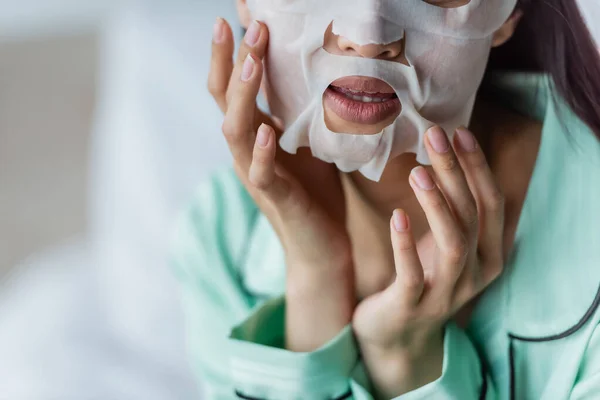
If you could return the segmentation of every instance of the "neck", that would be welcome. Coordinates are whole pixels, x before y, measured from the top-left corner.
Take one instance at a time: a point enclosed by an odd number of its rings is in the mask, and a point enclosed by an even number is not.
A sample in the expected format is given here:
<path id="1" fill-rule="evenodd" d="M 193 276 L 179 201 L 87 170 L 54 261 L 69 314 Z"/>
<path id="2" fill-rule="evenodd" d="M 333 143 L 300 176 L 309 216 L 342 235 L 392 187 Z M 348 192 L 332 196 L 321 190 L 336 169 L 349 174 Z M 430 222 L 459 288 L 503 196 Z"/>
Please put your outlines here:
<path id="1" fill-rule="evenodd" d="M 394 209 L 408 205 L 413 203 L 414 195 L 408 181 L 409 175 L 412 169 L 419 165 L 416 160 L 415 156 L 411 154 L 404 154 L 390 161 L 384 172 L 380 181 L 376 182 L 370 181 L 361 174 L 357 172 L 353 173 L 349 177 L 358 194 L 380 214 L 387 214 L 391 215 Z"/>
<path id="2" fill-rule="evenodd" d="M 410 172 L 418 164 L 414 155 L 405 154 L 398 157 L 389 162 L 380 182 L 373 182 L 356 173 L 345 175 L 343 180 L 345 194 L 347 201 L 347 217 L 348 229 L 353 245 L 358 296 L 362 298 L 388 286 L 394 278 L 393 257 L 390 242 L 390 219 L 395 208 L 403 208 L 411 218 L 411 225 L 416 241 L 430 229 L 424 214 L 408 182 Z M 537 155 L 541 131 L 541 127 L 539 123 L 492 104 L 479 102 L 475 108 L 471 125 L 471 129 L 477 137 L 488 158 L 489 163 L 507 199 L 507 205 L 511 205 L 507 211 L 505 247 L 508 251 L 511 247 L 515 229 Z"/>
<path id="3" fill-rule="evenodd" d="M 390 160 L 379 182 L 370 181 L 357 171 L 346 176 L 344 187 L 348 201 L 348 210 L 351 219 L 353 214 L 361 214 L 368 213 L 371 218 L 376 218 L 376 225 L 387 227 L 394 210 L 398 208 L 404 209 L 411 217 L 411 224 L 417 236 L 428 228 L 421 208 L 408 181 L 411 170 L 419 165 L 414 154 L 404 154 Z M 522 122 L 525 118 L 503 109 L 496 105 L 478 101 L 474 110 L 471 128 L 487 155 L 491 166 L 496 159 L 488 154 L 496 152 L 490 150 L 495 132 L 504 132 L 501 120 L 506 119 L 510 121 L 517 119 L 519 122 L 510 131 L 521 131 L 526 124 Z M 489 129 L 490 121 L 497 121 L 493 129 Z M 425 166 L 432 174 L 434 170 L 429 166 Z M 362 223 L 370 223 L 363 219 Z M 488 132 L 483 136 L 479 133 Z"/>
<path id="4" fill-rule="evenodd" d="M 424 214 L 409 184 L 408 180 L 411 170 L 418 165 L 415 155 L 406 154 L 391 160 L 386 168 L 380 182 L 370 181 L 359 173 L 344 175 L 343 182 L 348 211 L 347 218 L 348 230 L 352 241 L 354 257 L 357 266 L 355 270 L 357 290 L 359 298 L 363 298 L 388 286 L 394 277 L 393 257 L 392 248 L 390 244 L 390 219 L 394 210 L 399 207 L 403 209 L 411 216 L 411 224 L 416 237 L 420 237 L 428 229 Z"/>

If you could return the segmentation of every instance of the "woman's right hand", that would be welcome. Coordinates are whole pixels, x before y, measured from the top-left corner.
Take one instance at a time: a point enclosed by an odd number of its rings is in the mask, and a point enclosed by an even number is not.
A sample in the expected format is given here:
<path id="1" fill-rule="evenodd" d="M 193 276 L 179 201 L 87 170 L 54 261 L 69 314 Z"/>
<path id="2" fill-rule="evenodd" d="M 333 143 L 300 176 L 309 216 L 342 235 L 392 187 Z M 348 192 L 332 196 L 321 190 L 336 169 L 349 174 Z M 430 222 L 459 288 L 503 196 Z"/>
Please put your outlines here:
<path id="1" fill-rule="evenodd" d="M 313 351 L 335 336 L 351 319 L 354 307 L 353 268 L 351 248 L 345 225 L 345 203 L 339 173 L 335 167 L 316 159 L 307 151 L 292 156 L 279 149 L 277 144 L 280 133 L 272 120 L 258 109 L 256 102 L 263 76 L 263 61 L 268 41 L 268 28 L 256 21 L 250 26 L 234 63 L 233 58 L 234 41 L 230 26 L 223 19 L 218 19 L 215 25 L 211 66 L 208 85 L 211 93 L 225 115 L 223 132 L 233 156 L 236 173 L 277 233 L 285 251 L 287 268 L 286 303 L 286 342 L 289 349 L 295 351 Z"/>

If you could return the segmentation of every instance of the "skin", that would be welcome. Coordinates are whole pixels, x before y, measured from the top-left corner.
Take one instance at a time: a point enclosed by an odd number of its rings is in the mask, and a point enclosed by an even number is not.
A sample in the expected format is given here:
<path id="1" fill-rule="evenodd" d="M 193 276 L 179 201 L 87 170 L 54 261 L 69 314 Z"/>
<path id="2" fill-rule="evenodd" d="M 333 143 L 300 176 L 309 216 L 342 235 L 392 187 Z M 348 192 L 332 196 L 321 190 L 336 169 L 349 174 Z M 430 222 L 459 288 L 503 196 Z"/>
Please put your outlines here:
<path id="1" fill-rule="evenodd" d="M 436 127 L 427 132 L 426 146 L 433 165 L 425 168 L 418 166 L 413 155 L 402 155 L 390 161 L 379 184 L 356 174 L 340 174 L 333 166 L 314 159 L 306 148 L 293 157 L 277 148 L 278 124 L 257 109 L 256 100 L 263 74 L 262 60 L 267 47 L 268 29 L 262 24 L 251 25 L 235 61 L 233 57 L 233 37 L 230 26 L 222 19 L 215 24 L 209 90 L 225 114 L 223 133 L 233 154 L 236 172 L 277 233 L 286 252 L 286 347 L 293 351 L 313 351 L 337 335 L 344 326 L 351 322 L 378 397 L 387 398 L 399 396 L 435 380 L 442 374 L 444 325 L 451 319 L 467 325 L 478 295 L 502 272 L 504 260 L 510 251 L 519 217 L 539 147 L 541 127 L 538 123 L 491 104 L 478 102 L 470 129 L 459 128 L 452 144 L 442 139 L 447 136 Z M 520 17 L 517 13 L 495 33 L 493 44 L 498 47 L 511 37 Z M 363 58 L 368 51 L 347 42 L 344 48 Z M 243 2 L 237 2 L 242 20 L 250 18 Z M 370 52 L 374 58 L 393 53 L 381 45 L 380 52 Z M 439 0 L 434 4 L 451 7 L 457 2 Z"/>

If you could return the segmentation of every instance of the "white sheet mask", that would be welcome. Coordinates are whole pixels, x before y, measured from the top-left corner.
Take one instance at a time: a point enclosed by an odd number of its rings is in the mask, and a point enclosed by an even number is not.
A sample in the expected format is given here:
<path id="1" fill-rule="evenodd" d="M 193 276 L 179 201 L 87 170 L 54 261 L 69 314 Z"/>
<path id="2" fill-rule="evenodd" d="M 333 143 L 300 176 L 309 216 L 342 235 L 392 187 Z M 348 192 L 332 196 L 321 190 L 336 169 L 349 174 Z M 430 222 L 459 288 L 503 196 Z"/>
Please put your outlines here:
<path id="1" fill-rule="evenodd" d="M 271 32 L 267 63 L 267 94 L 272 113 L 282 119 L 286 128 L 279 145 L 286 151 L 294 154 L 300 147 L 309 147 L 315 157 L 334 164 L 343 172 L 359 171 L 370 180 L 378 181 L 389 160 L 403 153 L 415 153 L 419 163 L 430 164 L 423 142 L 424 132 L 436 123 L 450 133 L 461 125 L 469 125 L 476 94 L 481 83 L 488 59 L 493 35 L 511 15 L 518 0 L 473 0 L 458 8 L 443 8 L 418 0 L 247 0 L 253 18 L 265 23 Z M 323 106 L 323 94 L 333 81 L 348 76 L 362 76 L 380 79 L 393 87 L 400 100 L 403 109 L 394 122 L 375 135 L 336 133 L 327 128 Z M 394 43 L 404 38 L 404 55 L 409 65 L 385 60 L 331 54 L 323 48 L 325 33 L 332 24 L 333 33 L 358 45 Z"/>

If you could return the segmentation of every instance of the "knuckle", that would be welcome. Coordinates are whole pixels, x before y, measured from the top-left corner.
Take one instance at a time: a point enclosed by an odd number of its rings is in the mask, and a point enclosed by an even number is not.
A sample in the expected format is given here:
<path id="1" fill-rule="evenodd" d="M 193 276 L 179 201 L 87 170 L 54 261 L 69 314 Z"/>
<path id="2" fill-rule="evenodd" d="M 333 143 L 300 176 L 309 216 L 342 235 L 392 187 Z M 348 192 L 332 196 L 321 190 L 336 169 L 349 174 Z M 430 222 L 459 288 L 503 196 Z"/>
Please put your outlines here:
<path id="1" fill-rule="evenodd" d="M 225 89 L 222 84 L 216 82 L 212 79 L 210 79 L 207 84 L 207 88 L 212 97 L 216 98 L 224 96 L 225 92 Z"/>
<path id="2" fill-rule="evenodd" d="M 421 290 L 424 284 L 424 280 L 423 275 L 418 273 L 415 270 L 410 272 L 406 272 L 402 278 L 403 285 L 405 289 L 412 292 Z"/>
<path id="3" fill-rule="evenodd" d="M 256 188 L 262 191 L 267 190 L 272 184 L 274 179 L 273 175 L 269 173 L 269 170 L 261 165 L 255 163 L 255 160 L 253 160 L 250 166 L 248 174 L 248 179 L 251 184 Z"/>
<path id="4" fill-rule="evenodd" d="M 232 134 L 233 127 L 232 126 L 230 120 L 229 114 L 227 113 L 223 121 L 221 128 L 222 133 L 226 136 L 224 137 L 230 137 Z"/>
<path id="5" fill-rule="evenodd" d="M 237 118 L 233 117 L 232 113 L 227 113 L 224 119 L 222 127 L 222 131 L 224 135 L 229 142 L 234 142 L 240 139 L 242 135 L 243 130 L 241 128 L 240 123 Z"/>
<path id="6" fill-rule="evenodd" d="M 488 165 L 487 160 L 485 156 L 482 151 L 478 151 L 474 153 L 473 152 L 469 163 L 472 169 L 483 169 L 487 168 Z"/>
<path id="7" fill-rule="evenodd" d="M 465 261 L 468 255 L 468 244 L 466 238 L 461 237 L 455 241 L 457 242 L 452 243 L 445 252 L 445 255 L 448 261 L 452 264 L 459 264 Z"/>
<path id="8" fill-rule="evenodd" d="M 472 227 L 478 225 L 479 221 L 478 209 L 477 208 L 473 203 L 467 206 L 463 211 L 463 216 L 465 223 L 468 227 Z"/>
<path id="9" fill-rule="evenodd" d="M 445 209 L 446 201 L 441 195 L 438 190 L 433 190 L 427 197 L 425 201 L 426 204 L 430 209 L 438 211 Z"/>
<path id="10" fill-rule="evenodd" d="M 444 157 L 439 161 L 438 165 L 441 170 L 446 171 L 453 171 L 457 169 L 458 163 L 457 159 L 456 158 L 453 154 L 451 154 Z"/>
<path id="11" fill-rule="evenodd" d="M 262 191 L 267 190 L 271 184 L 272 180 L 267 176 L 265 174 L 257 173 L 253 171 L 249 174 L 249 180 L 252 185 L 256 188 Z"/>
<path id="12" fill-rule="evenodd" d="M 397 240 L 397 246 L 399 250 L 404 251 L 408 251 L 413 249 L 414 247 L 414 242 L 411 236 L 407 234 L 402 234 Z"/>
<path id="13" fill-rule="evenodd" d="M 489 203 L 490 211 L 494 211 L 496 212 L 503 211 L 505 206 L 505 197 L 503 193 L 502 193 L 496 186 L 490 195 Z"/>
<path id="14" fill-rule="evenodd" d="M 265 151 L 261 150 L 257 150 L 254 152 L 253 159 L 253 163 L 254 165 L 262 168 L 269 167 L 273 164 L 273 159 L 269 156 L 271 155 L 265 153 Z"/>

